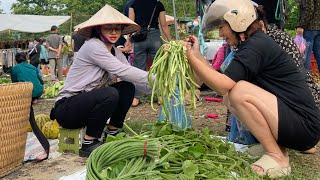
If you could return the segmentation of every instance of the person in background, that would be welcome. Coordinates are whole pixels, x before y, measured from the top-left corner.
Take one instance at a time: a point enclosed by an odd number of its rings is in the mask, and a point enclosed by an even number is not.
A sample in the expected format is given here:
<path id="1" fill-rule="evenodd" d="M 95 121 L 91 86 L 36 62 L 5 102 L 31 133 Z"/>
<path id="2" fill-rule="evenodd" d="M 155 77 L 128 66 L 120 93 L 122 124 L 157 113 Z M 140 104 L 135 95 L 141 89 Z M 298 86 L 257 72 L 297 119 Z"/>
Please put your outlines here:
<path id="1" fill-rule="evenodd" d="M 124 35 L 122 35 L 116 43 L 116 47 L 125 55 L 129 63 L 131 64 L 129 58 L 131 53 L 133 53 L 133 44 L 130 40 L 128 36 Z M 129 17 L 129 8 L 131 7 L 135 0 L 127 0 L 127 2 L 126 2 L 123 10 L 123 14 L 128 17 Z"/>
<path id="2" fill-rule="evenodd" d="M 320 109 L 320 87 L 315 81 L 311 74 L 304 66 L 304 59 L 297 46 L 294 42 L 291 36 L 287 33 L 277 28 L 273 25 L 268 23 L 265 17 L 265 12 L 263 6 L 258 6 L 257 9 L 258 16 L 262 30 L 278 44 L 279 44 L 282 49 L 290 56 L 291 56 L 294 63 L 297 67 L 299 71 L 305 75 L 305 80 L 312 94 L 317 107 Z M 301 33 L 301 29 L 300 31 L 298 27 L 297 30 L 300 34 Z"/>
<path id="3" fill-rule="evenodd" d="M 42 70 L 42 74 L 48 74 L 48 67 L 47 65 L 49 64 L 48 57 L 48 51 L 46 47 L 46 40 L 44 39 L 42 39 L 42 43 L 40 45 L 40 67 L 41 65 L 40 69 Z"/>
<path id="4" fill-rule="evenodd" d="M 300 54 L 304 55 L 305 53 L 306 45 L 306 41 L 303 37 L 303 29 L 301 27 L 297 27 L 296 30 L 296 36 L 294 38 L 294 42 L 297 46 L 299 50 Z"/>
<path id="5" fill-rule="evenodd" d="M 32 50 L 34 46 L 34 42 L 30 40 L 28 40 L 28 50 Z"/>
<path id="6" fill-rule="evenodd" d="M 136 0 L 127 0 L 127 1 L 124 7 L 123 14 L 128 17 L 129 17 L 129 9 L 133 4 L 135 1 Z"/>
<path id="7" fill-rule="evenodd" d="M 73 45 L 74 59 L 76 55 L 80 49 L 87 39 L 86 37 L 76 32 L 74 32 L 72 36 L 73 41 Z"/>
<path id="8" fill-rule="evenodd" d="M 263 32 L 255 8 L 250 0 L 215 0 L 208 9 L 208 18 L 204 20 L 204 24 L 210 24 L 219 28 L 220 33 L 230 46 L 236 48 L 233 58 L 223 75 L 209 66 L 201 54 L 199 48 L 199 44 L 197 38 L 193 36 L 189 37 L 186 41 L 187 56 L 190 64 L 194 71 L 208 86 L 212 88 L 220 94 L 224 96 L 224 101 L 230 110 L 249 130 L 261 144 L 265 152 L 263 156 L 251 166 L 253 171 L 262 176 L 269 176 L 273 178 L 284 176 L 288 176 L 291 172 L 291 167 L 289 161 L 289 155 L 286 148 L 304 151 L 313 147 L 319 142 L 320 136 L 320 112 L 305 81 L 305 75 L 300 72 L 290 56 L 271 38 Z"/>
<path id="9" fill-rule="evenodd" d="M 227 43 L 223 43 L 221 47 L 219 47 L 212 61 L 212 66 L 215 70 L 220 71 L 220 67 L 224 61 L 225 57 L 229 54 L 227 54 L 228 50 L 229 47 L 228 47 Z"/>
<path id="10" fill-rule="evenodd" d="M 26 54 L 22 52 L 20 52 L 15 55 L 15 59 L 18 64 L 13 67 L 11 72 L 11 76 L 12 82 L 31 82 L 33 85 L 32 97 L 33 103 L 36 103 L 37 99 L 39 99 L 43 93 L 44 88 L 43 85 L 43 81 L 40 75 L 39 69 L 28 63 L 26 59 Z"/>
<path id="11" fill-rule="evenodd" d="M 148 81 L 148 73 L 130 65 L 121 51 L 117 49 L 114 45 L 122 35 L 130 34 L 139 30 L 139 26 L 128 18 L 110 6 L 106 5 L 87 21 L 86 26 L 79 28 L 78 33 L 85 35 L 88 39 L 82 46 L 78 52 L 66 78 L 65 83 L 56 100 L 55 105 L 51 112 L 52 119 L 56 119 L 61 126 L 65 128 L 74 129 L 86 127 L 86 133 L 84 137 L 84 141 L 80 150 L 80 156 L 88 157 L 93 150 L 103 143 L 98 140 L 103 134 L 108 135 L 116 135 L 122 127 L 127 113 L 131 105 L 136 88 L 146 93 L 150 92 Z M 103 130 L 106 126 L 106 131 Z M 106 121 L 110 118 L 109 122 Z"/>
<path id="12" fill-rule="evenodd" d="M 70 36 L 67 35 L 63 37 L 63 44 L 61 52 L 62 56 L 62 65 L 63 69 L 67 68 L 69 65 L 71 61 L 72 53 L 72 48 L 71 46 L 72 42 L 71 42 L 72 40 Z"/>
<path id="13" fill-rule="evenodd" d="M 160 47 L 162 42 L 161 42 L 159 26 L 161 28 L 165 37 L 162 37 L 166 40 L 170 40 L 171 36 L 169 30 L 165 17 L 166 13 L 165 9 L 163 5 L 160 1 L 156 0 L 135 0 L 129 9 L 129 18 L 134 21 L 141 26 L 142 30 L 146 31 L 149 24 L 149 30 L 146 39 L 142 41 L 138 42 L 134 42 L 134 59 L 133 66 L 134 66 L 142 70 L 146 70 L 147 68 L 146 62 L 149 55 L 153 59 L 157 51 Z M 135 106 L 140 103 L 137 95 L 134 100 L 132 105 Z"/>
<path id="14" fill-rule="evenodd" d="M 284 25 L 284 22 L 279 18 L 285 16 L 285 14 L 278 14 L 281 13 L 279 6 L 278 8 L 278 4 L 280 1 L 284 2 L 284 0 L 253 0 L 253 2 L 262 6 L 263 6 L 266 14 L 266 19 L 270 25 L 274 25 L 278 28 L 283 29 Z M 278 16 L 280 17 L 277 17 Z"/>
<path id="15" fill-rule="evenodd" d="M 33 44 L 33 48 L 29 51 L 28 56 L 29 54 L 30 64 L 31 64 L 37 68 L 39 68 L 40 60 L 40 56 L 41 46 L 40 46 L 42 42 L 42 40 L 38 38 L 34 40 Z"/>
<path id="16" fill-rule="evenodd" d="M 126 57 L 129 63 L 131 64 L 129 58 L 130 54 L 133 53 L 133 49 L 132 46 L 133 44 L 128 42 L 122 35 L 120 38 L 115 45 L 116 45 L 116 46 Z"/>
<path id="17" fill-rule="evenodd" d="M 62 37 L 58 34 L 58 27 L 54 25 L 51 28 L 51 34 L 47 37 L 46 42 L 46 46 L 48 50 L 48 57 L 50 70 L 51 76 L 52 81 L 62 80 L 62 64 L 60 56 L 61 56 L 62 41 Z"/>
<path id="18" fill-rule="evenodd" d="M 299 22 L 298 26 L 304 31 L 303 35 L 307 43 L 307 47 L 305 53 L 305 61 L 304 65 L 307 70 L 310 71 L 311 69 L 311 55 L 313 50 L 313 52 L 318 65 L 318 69 L 320 70 L 320 0 L 299 0 L 299 7 L 300 15 Z"/>

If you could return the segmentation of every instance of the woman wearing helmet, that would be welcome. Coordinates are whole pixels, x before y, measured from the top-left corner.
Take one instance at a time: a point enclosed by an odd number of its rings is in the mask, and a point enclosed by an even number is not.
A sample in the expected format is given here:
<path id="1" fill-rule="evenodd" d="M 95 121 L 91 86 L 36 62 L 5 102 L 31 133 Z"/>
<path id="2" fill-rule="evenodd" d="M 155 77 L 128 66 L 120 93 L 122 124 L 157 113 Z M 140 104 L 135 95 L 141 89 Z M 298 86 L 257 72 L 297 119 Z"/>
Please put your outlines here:
<path id="1" fill-rule="evenodd" d="M 320 111 L 316 106 L 311 93 L 307 86 L 303 75 L 290 58 L 272 38 L 262 32 L 254 7 L 250 0 L 216 0 L 208 9 L 207 13 L 204 17 L 205 27 L 214 26 L 218 26 L 220 34 L 235 51 L 233 59 L 223 74 L 212 69 L 204 60 L 200 53 L 198 41 L 195 37 L 191 36 L 186 44 L 188 60 L 196 73 L 206 84 L 224 96 L 227 105 L 231 112 L 237 116 L 246 126 L 262 145 L 265 151 L 265 155 L 252 165 L 252 169 L 260 175 L 267 175 L 271 177 L 277 177 L 290 174 L 291 171 L 288 154 L 285 148 L 290 148 L 303 151 L 311 148 L 318 143 L 320 136 Z"/>

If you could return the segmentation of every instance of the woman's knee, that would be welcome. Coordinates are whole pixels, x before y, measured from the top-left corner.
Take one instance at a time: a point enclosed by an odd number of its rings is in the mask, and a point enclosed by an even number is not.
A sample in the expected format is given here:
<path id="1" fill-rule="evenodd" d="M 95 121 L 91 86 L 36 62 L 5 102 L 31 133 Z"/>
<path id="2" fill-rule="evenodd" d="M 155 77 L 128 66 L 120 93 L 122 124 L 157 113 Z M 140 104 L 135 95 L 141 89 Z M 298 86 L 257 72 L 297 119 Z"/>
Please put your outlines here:
<path id="1" fill-rule="evenodd" d="M 246 89 L 249 87 L 250 83 L 246 81 L 238 81 L 235 86 L 229 91 L 228 96 L 229 106 L 235 106 L 242 103 L 243 102 L 245 102 L 247 97 Z"/>
<path id="2" fill-rule="evenodd" d="M 113 103 L 116 104 L 117 104 L 119 100 L 119 93 L 117 89 L 113 87 L 109 87 L 105 88 L 101 91 L 104 91 L 99 95 L 103 96 L 100 98 L 104 101 L 108 101 Z"/>
<path id="3" fill-rule="evenodd" d="M 119 83 L 123 83 L 126 87 L 127 85 L 128 90 L 133 91 L 135 91 L 135 85 L 133 83 L 126 81 L 122 81 Z"/>
<path id="4" fill-rule="evenodd" d="M 126 96 L 134 96 L 135 92 L 135 85 L 133 83 L 126 81 L 122 81 L 117 84 L 120 86 L 117 86 L 123 90 L 120 91 L 124 91 L 126 94 Z"/>

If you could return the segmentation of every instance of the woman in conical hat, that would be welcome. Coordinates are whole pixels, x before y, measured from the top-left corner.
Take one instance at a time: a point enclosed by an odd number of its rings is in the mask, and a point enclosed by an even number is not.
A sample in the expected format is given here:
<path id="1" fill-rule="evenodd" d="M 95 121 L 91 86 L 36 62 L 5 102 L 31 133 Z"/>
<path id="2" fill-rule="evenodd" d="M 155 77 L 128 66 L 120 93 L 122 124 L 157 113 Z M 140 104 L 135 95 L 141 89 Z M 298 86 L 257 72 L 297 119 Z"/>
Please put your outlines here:
<path id="1" fill-rule="evenodd" d="M 77 28 L 79 33 L 90 38 L 83 45 L 78 52 L 66 78 L 64 88 L 60 91 L 54 107 L 51 114 L 52 118 L 56 118 L 59 123 L 62 127 L 72 129 L 86 127 L 86 133 L 80 152 L 80 156 L 88 156 L 97 147 L 102 143 L 98 140 L 103 133 L 108 119 L 110 118 L 105 133 L 115 135 L 123 125 L 124 119 L 133 99 L 136 88 L 145 92 L 149 91 L 147 80 L 147 72 L 141 70 L 129 65 L 125 57 L 114 45 L 122 34 L 127 34 L 132 33 L 141 29 L 138 25 L 122 14 L 108 5 L 106 5 L 87 21 L 81 24 Z"/>
<path id="2" fill-rule="evenodd" d="M 232 113 L 243 123 L 262 145 L 265 153 L 259 160 L 252 164 L 252 170 L 261 175 L 267 175 L 272 178 L 276 177 L 289 175 L 291 171 L 288 154 L 286 148 L 296 149 L 302 151 L 312 148 L 319 142 L 320 136 L 320 112 L 305 81 L 304 74 L 300 72 L 292 60 L 281 47 L 266 34 L 262 30 L 255 8 L 250 0 L 216 0 L 210 6 L 204 17 L 204 27 L 219 27 L 219 33 L 234 50 L 233 55 L 231 55 L 232 60 L 225 70 L 223 74 L 211 68 L 204 60 L 199 51 L 199 44 L 197 38 L 192 36 L 186 41 L 187 57 L 196 74 L 209 86 L 225 97 L 225 102 Z"/>

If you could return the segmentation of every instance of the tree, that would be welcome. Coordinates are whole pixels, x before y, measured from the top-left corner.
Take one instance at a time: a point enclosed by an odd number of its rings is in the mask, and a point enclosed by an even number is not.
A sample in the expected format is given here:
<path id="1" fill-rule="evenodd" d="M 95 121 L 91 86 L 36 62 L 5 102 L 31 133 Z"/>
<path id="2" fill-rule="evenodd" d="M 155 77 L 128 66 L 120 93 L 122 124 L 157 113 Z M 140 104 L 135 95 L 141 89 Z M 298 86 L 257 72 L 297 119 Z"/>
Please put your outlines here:
<path id="1" fill-rule="evenodd" d="M 17 0 L 17 2 L 12 5 L 12 9 L 14 14 L 24 14 L 43 15 L 63 15 L 65 14 L 60 14 L 64 11 L 65 7 L 65 4 L 62 4 L 60 0 Z"/>
<path id="2" fill-rule="evenodd" d="M 192 17 L 192 18 L 196 16 L 196 7 L 195 0 L 174 0 L 175 2 L 176 14 L 178 18 L 181 18 Z M 164 4 L 166 11 L 167 14 L 172 16 L 174 15 L 173 11 L 173 7 L 172 0 L 162 0 L 161 2 Z"/>
<path id="3" fill-rule="evenodd" d="M 298 4 L 296 0 L 288 0 L 287 16 L 286 29 L 293 30 L 297 26 L 299 19 L 299 8 Z"/>
<path id="4" fill-rule="evenodd" d="M 121 12 L 122 12 L 125 4 L 128 0 L 64 0 L 17 0 L 17 2 L 13 4 L 12 9 L 14 14 L 23 14 L 46 15 L 72 15 L 72 27 L 85 21 L 88 19 L 106 4 L 110 5 Z M 175 0 L 176 7 L 177 17 L 195 17 L 196 12 L 195 7 L 195 0 Z M 167 14 L 173 15 L 173 9 L 172 0 L 161 0 L 165 7 Z M 63 35 L 70 32 L 70 20 L 60 27 L 60 31 Z"/>

